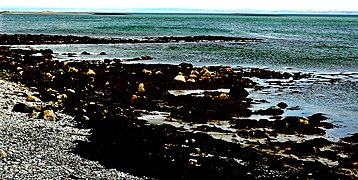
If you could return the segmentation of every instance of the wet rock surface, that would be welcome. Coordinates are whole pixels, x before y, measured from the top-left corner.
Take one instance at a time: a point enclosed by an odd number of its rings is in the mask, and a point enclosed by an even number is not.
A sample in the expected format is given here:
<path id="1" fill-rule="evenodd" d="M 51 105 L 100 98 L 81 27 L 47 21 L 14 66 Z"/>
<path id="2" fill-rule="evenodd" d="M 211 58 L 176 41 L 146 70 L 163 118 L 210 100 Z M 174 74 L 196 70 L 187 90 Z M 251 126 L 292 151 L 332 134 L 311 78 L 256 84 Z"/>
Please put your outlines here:
<path id="1" fill-rule="evenodd" d="M 250 91 L 266 93 L 264 88 L 252 80 L 257 78 L 270 84 L 291 88 L 285 85 L 311 76 L 301 73 L 291 73 L 255 68 L 235 68 L 223 66 L 207 67 L 194 67 L 190 64 L 184 63 L 178 65 L 156 64 L 126 64 L 119 60 L 95 61 L 56 61 L 52 59 L 51 50 L 24 50 L 7 47 L 0 47 L 0 56 L 1 78 L 22 83 L 29 87 L 35 87 L 39 93 L 35 96 L 52 106 L 42 109 L 55 111 L 63 110 L 66 114 L 74 116 L 80 127 L 92 129 L 89 141 L 78 139 L 75 152 L 85 158 L 97 161 L 109 168 L 114 168 L 134 175 L 165 179 L 192 179 L 283 178 L 304 178 L 315 179 L 326 178 L 343 179 L 357 177 L 356 135 L 335 143 L 323 137 L 327 129 L 335 127 L 324 114 L 316 113 L 309 116 L 285 116 L 286 111 L 299 109 L 283 102 L 273 106 L 256 109 L 251 108 L 256 104 L 269 104 L 267 100 L 257 100 L 250 96 Z M 37 110 L 26 111 L 19 111 L 29 114 Z M 41 57 L 32 55 L 41 52 Z M 262 119 L 254 119 L 258 115 Z"/>
<path id="2" fill-rule="evenodd" d="M 159 43 L 182 42 L 205 42 L 209 41 L 232 42 L 258 42 L 262 39 L 250 38 L 233 37 L 215 36 L 198 36 L 176 37 L 172 36 L 164 37 L 145 37 L 141 39 L 133 39 L 111 38 L 97 38 L 85 36 L 81 37 L 77 36 L 46 35 L 42 34 L 38 35 L 26 34 L 0 34 L 0 39 L 1 45 L 24 45 L 47 44 L 105 44 L 128 43 Z M 89 55 L 87 52 L 85 55 Z M 102 53 L 103 55 L 106 53 Z"/>

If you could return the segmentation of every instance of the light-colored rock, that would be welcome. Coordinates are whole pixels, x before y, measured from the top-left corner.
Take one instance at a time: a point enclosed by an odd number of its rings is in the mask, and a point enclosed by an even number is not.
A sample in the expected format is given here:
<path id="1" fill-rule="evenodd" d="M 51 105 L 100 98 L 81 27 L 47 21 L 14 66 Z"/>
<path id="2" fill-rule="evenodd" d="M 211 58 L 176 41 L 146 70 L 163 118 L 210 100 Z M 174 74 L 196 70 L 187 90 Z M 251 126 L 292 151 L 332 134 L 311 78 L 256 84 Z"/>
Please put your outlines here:
<path id="1" fill-rule="evenodd" d="M 65 65 L 66 67 L 69 62 L 68 61 L 64 61 L 63 63 L 64 67 Z"/>
<path id="2" fill-rule="evenodd" d="M 156 71 L 155 73 L 156 75 L 160 75 L 163 74 L 162 71 Z"/>
<path id="3" fill-rule="evenodd" d="M 0 159 L 2 159 L 8 156 L 7 155 L 7 154 L 4 150 L 0 149 Z"/>
<path id="4" fill-rule="evenodd" d="M 66 91 L 71 93 L 74 94 L 76 93 L 76 91 L 72 89 L 67 89 Z"/>
<path id="5" fill-rule="evenodd" d="M 83 117 L 82 115 L 82 120 L 85 121 L 89 121 L 91 119 L 89 117 L 84 115 Z"/>
<path id="6" fill-rule="evenodd" d="M 195 79 L 191 78 L 187 80 L 187 82 L 194 83 L 196 82 Z"/>
<path id="7" fill-rule="evenodd" d="M 152 71 L 151 70 L 143 69 L 142 72 L 146 74 L 151 75 L 152 73 Z"/>
<path id="8" fill-rule="evenodd" d="M 211 74 L 207 68 L 202 68 L 204 69 L 200 72 L 201 76 L 201 79 L 206 79 L 211 77 Z"/>
<path id="9" fill-rule="evenodd" d="M 136 92 L 141 93 L 145 92 L 144 83 L 140 83 L 138 87 L 138 91 Z"/>
<path id="10" fill-rule="evenodd" d="M 189 77 L 192 78 L 197 78 L 197 75 L 195 74 L 190 74 Z"/>
<path id="11" fill-rule="evenodd" d="M 219 99 L 229 99 L 229 97 L 227 93 L 223 93 L 219 95 Z"/>
<path id="12" fill-rule="evenodd" d="M 51 73 L 47 72 L 46 74 L 45 72 L 45 76 L 49 79 L 52 78 L 53 75 Z"/>
<path id="13" fill-rule="evenodd" d="M 45 119 L 43 120 L 50 121 L 54 121 L 58 119 L 53 110 L 46 110 L 43 112 L 44 116 L 43 118 Z"/>
<path id="14" fill-rule="evenodd" d="M 96 73 L 91 69 L 89 69 L 86 74 L 89 75 L 96 75 Z"/>
<path id="15" fill-rule="evenodd" d="M 77 73 L 79 70 L 73 67 L 70 67 L 68 71 L 68 72 Z"/>
<path id="16" fill-rule="evenodd" d="M 32 102 L 42 102 L 41 99 L 38 98 L 38 97 L 30 95 L 27 96 L 27 101 Z"/>
<path id="17" fill-rule="evenodd" d="M 138 98 L 138 96 L 136 95 L 132 95 L 131 100 L 131 102 L 135 102 Z"/>
<path id="18" fill-rule="evenodd" d="M 173 79 L 176 81 L 182 82 L 186 82 L 185 77 L 182 75 L 178 75 Z"/>
<path id="19" fill-rule="evenodd" d="M 36 119 L 39 117 L 39 113 L 38 112 L 34 112 L 31 114 L 31 118 Z"/>
<path id="20" fill-rule="evenodd" d="M 299 122 L 305 125 L 309 125 L 309 119 L 306 117 L 300 117 L 299 120 Z"/>

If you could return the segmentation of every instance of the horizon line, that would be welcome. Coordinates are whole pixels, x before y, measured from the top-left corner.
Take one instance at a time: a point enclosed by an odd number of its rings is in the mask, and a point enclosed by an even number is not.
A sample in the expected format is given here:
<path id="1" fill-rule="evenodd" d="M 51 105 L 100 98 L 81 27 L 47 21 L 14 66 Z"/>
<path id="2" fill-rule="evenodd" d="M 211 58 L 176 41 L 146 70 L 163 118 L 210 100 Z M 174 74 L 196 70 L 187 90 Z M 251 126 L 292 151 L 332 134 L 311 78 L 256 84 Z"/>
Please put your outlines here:
<path id="1" fill-rule="evenodd" d="M 305 14 L 358 14 L 358 11 L 352 11 L 330 10 L 325 10 L 321 11 L 313 10 L 271 10 L 249 9 L 226 10 L 222 9 L 208 9 L 186 8 L 59 8 L 29 7 L 13 6 L 11 7 L 0 7 L 0 12 L 47 12 L 45 11 L 52 12 L 85 12 L 89 13 L 94 12 L 122 13 L 205 13 L 256 13 L 258 14 L 262 13 L 266 14 L 285 14 L 289 13 L 298 14 L 302 13 Z"/>

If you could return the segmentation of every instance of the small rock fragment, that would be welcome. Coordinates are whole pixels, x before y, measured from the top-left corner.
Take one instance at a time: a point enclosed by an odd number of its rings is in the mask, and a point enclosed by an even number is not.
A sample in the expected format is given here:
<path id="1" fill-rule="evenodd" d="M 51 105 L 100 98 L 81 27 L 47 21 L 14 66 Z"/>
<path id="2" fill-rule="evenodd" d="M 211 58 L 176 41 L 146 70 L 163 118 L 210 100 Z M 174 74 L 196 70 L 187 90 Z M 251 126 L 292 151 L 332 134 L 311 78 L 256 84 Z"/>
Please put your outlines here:
<path id="1" fill-rule="evenodd" d="M 44 116 L 44 118 L 43 116 L 44 120 L 49 121 L 53 121 L 57 120 L 57 116 L 55 115 L 53 110 L 46 110 L 43 112 Z"/>
<path id="2" fill-rule="evenodd" d="M 38 97 L 30 95 L 27 96 L 27 101 L 32 102 L 42 102 Z"/>
<path id="3" fill-rule="evenodd" d="M 71 89 L 67 89 L 67 92 L 69 92 L 73 94 L 77 93 L 76 92 L 75 90 Z"/>
<path id="4" fill-rule="evenodd" d="M 187 82 L 194 83 L 196 82 L 195 79 L 191 78 L 187 80 Z"/>
<path id="5" fill-rule="evenodd" d="M 186 82 L 185 77 L 182 75 L 178 75 L 173 79 L 176 81 L 182 82 Z"/>
<path id="6" fill-rule="evenodd" d="M 84 115 L 83 117 L 82 115 L 82 120 L 85 121 L 89 121 L 91 119 L 89 117 Z"/>
<path id="7" fill-rule="evenodd" d="M 141 93 L 145 92 L 144 85 L 144 83 L 140 83 L 138 87 L 138 91 L 136 92 Z"/>
<path id="8" fill-rule="evenodd" d="M 0 149 L 0 159 L 2 159 L 8 156 L 7 155 L 7 154 L 4 150 Z"/>
<path id="9" fill-rule="evenodd" d="M 229 99 L 228 95 L 225 93 L 223 93 L 219 95 L 218 98 L 221 99 Z"/>
<path id="10" fill-rule="evenodd" d="M 151 75 L 152 73 L 152 71 L 151 70 L 143 69 L 142 72 L 146 74 Z"/>
<path id="11" fill-rule="evenodd" d="M 34 111 L 31 115 L 31 118 L 36 119 L 39 117 L 39 113 L 35 112 Z"/>
<path id="12" fill-rule="evenodd" d="M 96 73 L 91 69 L 89 69 L 86 74 L 89 75 L 96 75 Z"/>
<path id="13" fill-rule="evenodd" d="M 305 125 L 309 125 L 309 119 L 306 117 L 300 117 L 299 120 L 299 122 Z"/>
<path id="14" fill-rule="evenodd" d="M 70 67 L 68 71 L 69 72 L 77 73 L 79 70 L 73 67 Z"/>

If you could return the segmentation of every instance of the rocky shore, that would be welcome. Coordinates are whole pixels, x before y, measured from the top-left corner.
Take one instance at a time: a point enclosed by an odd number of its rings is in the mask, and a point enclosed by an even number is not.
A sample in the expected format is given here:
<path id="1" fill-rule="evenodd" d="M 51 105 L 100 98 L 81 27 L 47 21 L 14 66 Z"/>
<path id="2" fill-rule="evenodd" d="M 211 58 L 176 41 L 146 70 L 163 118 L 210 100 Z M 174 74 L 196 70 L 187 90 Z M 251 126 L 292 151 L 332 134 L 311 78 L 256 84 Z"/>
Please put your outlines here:
<path id="1" fill-rule="evenodd" d="M 0 179 L 83 179 L 81 178 L 89 179 L 142 179 L 127 174 L 114 169 L 106 169 L 97 162 L 88 160 L 73 153 L 73 150 L 76 146 L 76 141 L 86 141 L 90 135 L 90 129 L 81 129 L 77 128 L 77 122 L 73 120 L 74 118 L 60 112 L 56 112 L 57 117 L 62 120 L 55 122 L 32 118 L 29 114 L 16 112 L 13 112 L 13 108 L 18 104 L 24 103 L 32 107 L 49 105 L 44 102 L 29 102 L 26 96 L 31 96 L 34 92 L 20 84 L 5 81 L 1 79 L 0 82 L 0 134 L 1 138 L 0 143 Z"/>
<path id="2" fill-rule="evenodd" d="M 141 39 L 134 39 L 112 38 L 100 38 L 84 36 L 83 37 L 68 35 L 69 36 L 57 35 L 46 35 L 42 34 L 38 35 L 28 34 L 0 34 L 0 39 L 1 45 L 27 45 L 50 44 L 107 44 L 130 43 L 160 43 L 183 42 L 205 42 L 209 41 L 230 42 L 239 42 L 243 43 L 252 42 L 258 42 L 263 39 L 249 38 L 234 37 L 214 36 L 196 36 L 178 37 L 174 36 L 166 37 L 145 37 Z"/>
<path id="3" fill-rule="evenodd" d="M 18 114 L 28 118 L 22 122 L 32 127 L 39 127 L 35 123 L 54 125 L 69 124 L 70 130 L 79 130 L 65 142 L 59 140 L 58 144 L 68 144 L 68 149 L 74 150 L 64 155 L 70 158 L 86 158 L 85 162 L 97 161 L 107 168 L 114 169 L 140 177 L 144 176 L 161 179 L 202 179 L 273 178 L 346 179 L 357 177 L 357 136 L 348 137 L 338 142 L 333 142 L 323 137 L 327 129 L 334 128 L 325 115 L 318 113 L 307 116 L 283 116 L 284 112 L 294 108 L 285 102 L 266 108 L 252 110 L 253 105 L 268 103 L 264 100 L 248 97 L 251 91 L 260 91 L 264 88 L 256 84 L 252 78 L 298 81 L 311 75 L 300 73 L 291 73 L 255 68 L 236 68 L 224 66 L 206 67 L 194 67 L 190 64 L 182 63 L 178 65 L 156 64 L 126 64 L 118 59 L 99 61 L 55 61 L 52 57 L 52 50 L 20 49 L 2 46 L 0 50 L 0 63 L 2 79 L 19 83 L 36 90 L 36 94 L 22 93 L 22 100 L 8 105 L 7 114 Z M 53 42 L 65 43 L 59 36 L 49 36 Z M 82 173 L 74 176 L 82 178 L 92 178 L 93 174 Z M 15 161 L 7 156 L 3 155 L 0 163 Z M 54 156 L 47 156 L 50 163 L 57 152 L 41 151 L 43 155 L 50 152 Z M 27 40 L 27 36 L 18 42 L 30 45 L 31 37 Z M 67 168 L 74 168 L 61 160 L 58 164 Z M 62 135 L 51 134 L 52 137 L 70 136 L 61 130 Z M 20 35 L 7 35 L 7 39 L 15 39 Z M 38 101 L 31 104 L 24 103 L 24 99 Z M 10 145 L 4 145 L 4 154 L 12 154 L 5 149 Z M 71 173 L 64 173 L 57 176 L 69 177 Z M 36 137 L 26 136 L 27 141 Z M 43 144 L 44 149 L 52 147 Z M 100 177 L 109 178 L 104 173 Z M 255 115 L 263 118 L 254 119 Z M 50 123 L 44 120 L 55 120 Z M 88 140 L 84 137 L 89 134 Z"/>

